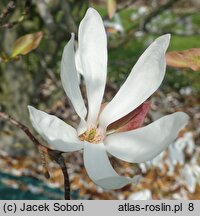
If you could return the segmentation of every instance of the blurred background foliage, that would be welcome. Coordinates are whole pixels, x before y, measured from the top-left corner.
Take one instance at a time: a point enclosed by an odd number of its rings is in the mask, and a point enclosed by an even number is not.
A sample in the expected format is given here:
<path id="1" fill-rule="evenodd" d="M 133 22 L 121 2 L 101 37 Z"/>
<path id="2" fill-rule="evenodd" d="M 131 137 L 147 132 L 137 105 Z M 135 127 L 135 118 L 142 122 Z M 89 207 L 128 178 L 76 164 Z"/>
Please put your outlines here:
<path id="1" fill-rule="evenodd" d="M 0 109 L 10 114 L 27 125 L 31 126 L 28 116 L 27 105 L 30 104 L 38 108 L 51 113 L 56 113 L 57 116 L 69 122 L 73 125 L 76 125 L 77 116 L 71 109 L 63 91 L 60 80 L 60 62 L 63 49 L 70 37 L 71 31 L 77 33 L 78 26 L 88 7 L 92 6 L 99 11 L 103 18 L 108 36 L 108 48 L 109 52 L 108 77 L 107 93 L 105 97 L 108 101 L 128 75 L 132 67 L 148 45 L 158 36 L 167 33 L 171 33 L 172 35 L 169 51 L 175 51 L 193 48 L 200 48 L 200 1 L 196 0 L 119 0 L 115 1 L 97 0 L 31 0 L 17 1 L 0 0 L 0 62 Z M 194 98 L 200 98 L 200 72 L 189 69 L 180 69 L 167 67 L 167 72 L 161 90 L 166 92 L 175 91 L 175 92 L 186 91 L 192 92 Z M 15 157 L 35 154 L 32 145 L 18 129 L 12 128 L 4 122 L 0 120 L 0 149 Z M 5 63 L 3 57 L 11 55 L 14 42 L 20 37 L 35 32 L 43 32 L 44 35 L 38 48 L 24 56 L 21 56 L 16 60 Z M 7 16 L 3 17 L 4 12 L 10 2 L 14 4 Z M 183 95 L 181 100 L 185 100 Z M 84 93 L 83 85 L 82 89 Z"/>

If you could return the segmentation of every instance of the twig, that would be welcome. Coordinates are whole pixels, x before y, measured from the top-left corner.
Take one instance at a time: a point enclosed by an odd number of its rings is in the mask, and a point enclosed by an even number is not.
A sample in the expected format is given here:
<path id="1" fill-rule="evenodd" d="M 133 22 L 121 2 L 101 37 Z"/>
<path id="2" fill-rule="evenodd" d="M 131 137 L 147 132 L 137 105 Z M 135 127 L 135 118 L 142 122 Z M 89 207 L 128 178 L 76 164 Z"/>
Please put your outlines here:
<path id="1" fill-rule="evenodd" d="M 146 27 L 149 22 L 151 22 L 152 19 L 161 13 L 165 10 L 169 8 L 175 3 L 179 1 L 180 0 L 170 0 L 165 4 L 164 4 L 159 7 L 158 7 L 145 17 L 141 24 L 140 25 L 139 29 L 142 31 L 146 31 L 147 30 Z"/>
<path id="2" fill-rule="evenodd" d="M 127 34 L 126 35 L 117 45 L 118 46 L 124 46 L 129 40 L 135 32 L 139 31 L 143 31 L 145 33 L 154 33 L 150 31 L 152 30 L 147 29 L 147 24 L 152 21 L 152 19 L 160 14 L 165 10 L 168 9 L 173 6 L 173 4 L 181 0 L 168 0 L 168 2 L 158 7 L 151 12 L 147 15 L 146 15 L 141 22 L 140 19 L 136 20 L 127 30 Z M 168 31 L 167 33 L 169 33 Z"/>
<path id="3" fill-rule="evenodd" d="M 3 112 L 0 112 L 0 118 L 5 120 L 12 124 L 13 125 L 21 129 L 28 137 L 37 148 L 41 154 L 42 156 L 43 165 L 46 166 L 46 162 L 45 158 L 43 154 L 50 156 L 50 157 L 58 163 L 62 171 L 64 178 L 64 182 L 65 198 L 66 200 L 70 200 L 70 185 L 68 172 L 65 163 L 64 159 L 62 155 L 63 152 L 57 151 L 58 150 L 53 150 L 45 146 L 39 142 L 36 138 L 25 125 L 16 120 L 10 116 Z M 44 172 L 45 177 L 49 178 L 50 176 L 48 171 L 46 167 L 45 168 L 45 174 Z"/>
<path id="4" fill-rule="evenodd" d="M 123 10 L 131 6 L 136 2 L 139 0 L 130 0 L 128 1 L 123 4 L 118 4 L 117 7 L 116 12 L 122 11 Z"/>
<path id="5" fill-rule="evenodd" d="M 16 6 L 15 3 L 15 1 L 11 0 L 10 0 L 7 5 L 6 9 L 0 14 L 0 25 L 6 17 L 11 13 L 13 12 Z"/>
<path id="6" fill-rule="evenodd" d="M 16 20 L 12 22 L 2 23 L 0 21 L 0 28 L 12 28 L 16 25 L 22 22 L 28 14 L 29 11 L 31 6 L 31 0 L 26 0 L 24 6 L 24 8 L 22 12 L 20 17 Z"/>
<path id="7" fill-rule="evenodd" d="M 65 198 L 66 200 L 70 200 L 70 185 L 69 176 L 67 170 L 67 168 L 63 157 L 59 151 L 59 157 L 58 157 L 55 159 L 56 161 L 59 165 L 63 173 L 64 178 L 65 192 Z"/>

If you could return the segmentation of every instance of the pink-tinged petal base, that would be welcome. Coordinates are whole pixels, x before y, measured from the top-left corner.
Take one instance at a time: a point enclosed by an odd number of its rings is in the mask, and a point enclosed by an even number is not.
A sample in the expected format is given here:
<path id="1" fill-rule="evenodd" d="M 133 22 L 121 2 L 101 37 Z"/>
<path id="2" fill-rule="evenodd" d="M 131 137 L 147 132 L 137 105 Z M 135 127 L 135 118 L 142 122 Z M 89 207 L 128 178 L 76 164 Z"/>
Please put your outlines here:
<path id="1" fill-rule="evenodd" d="M 149 110 L 150 106 L 150 102 L 148 101 L 146 101 L 137 108 L 122 118 L 114 122 L 108 126 L 107 130 L 110 131 L 115 130 L 118 132 L 123 132 L 128 131 L 141 127 Z"/>
<path id="2" fill-rule="evenodd" d="M 144 127 L 133 130 L 126 132 L 114 133 L 106 137 L 104 141 L 107 151 L 114 156 L 122 160 L 133 163 L 141 163 L 152 159 L 162 152 L 165 149 L 174 141 L 178 134 L 181 129 L 187 124 L 189 119 L 188 115 L 182 112 L 177 112 L 170 115 L 165 116 Z"/>

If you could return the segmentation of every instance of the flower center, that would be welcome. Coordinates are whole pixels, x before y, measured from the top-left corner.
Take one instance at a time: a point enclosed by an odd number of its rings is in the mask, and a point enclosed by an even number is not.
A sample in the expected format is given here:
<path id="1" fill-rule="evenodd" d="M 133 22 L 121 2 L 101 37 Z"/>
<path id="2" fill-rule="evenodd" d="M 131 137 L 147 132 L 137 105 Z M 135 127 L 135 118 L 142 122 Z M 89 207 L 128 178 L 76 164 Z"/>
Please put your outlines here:
<path id="1" fill-rule="evenodd" d="M 99 129 L 95 127 L 93 128 L 91 128 L 84 133 L 79 136 L 79 139 L 82 141 L 87 141 L 94 144 L 101 143 L 103 141 L 104 137 L 100 129 Z"/>

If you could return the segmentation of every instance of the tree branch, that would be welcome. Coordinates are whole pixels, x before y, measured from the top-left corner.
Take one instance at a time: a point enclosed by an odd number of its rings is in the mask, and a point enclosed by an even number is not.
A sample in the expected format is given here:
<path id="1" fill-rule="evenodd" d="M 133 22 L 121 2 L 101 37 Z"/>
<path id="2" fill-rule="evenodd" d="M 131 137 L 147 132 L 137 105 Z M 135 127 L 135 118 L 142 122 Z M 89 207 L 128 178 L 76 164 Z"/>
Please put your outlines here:
<path id="1" fill-rule="evenodd" d="M 63 152 L 57 151 L 58 150 L 53 150 L 45 146 L 38 141 L 38 140 L 30 131 L 25 125 L 16 120 L 10 116 L 3 112 L 0 112 L 0 118 L 4 120 L 21 129 L 28 137 L 39 151 L 41 155 L 41 157 L 43 164 L 43 169 L 45 177 L 48 178 L 50 177 L 49 173 L 47 169 L 46 164 L 45 155 L 47 155 L 51 158 L 57 162 L 61 169 L 64 177 L 64 182 L 65 198 L 66 200 L 70 200 L 70 185 L 68 172 L 65 163 L 64 159 L 62 155 Z"/>
<path id="2" fill-rule="evenodd" d="M 4 18 L 5 15 L 4 14 L 2 21 L 0 17 L 0 28 L 12 28 L 16 25 L 22 22 L 26 17 L 27 16 L 31 6 L 31 0 L 25 0 L 24 7 L 20 17 L 16 20 L 11 22 L 3 23 L 2 22 Z M 13 7 L 14 5 L 14 9 L 15 8 L 15 1 L 9 1 L 14 3 Z M 10 11 L 13 11 L 15 9 L 12 10 Z M 9 11 L 8 15 L 10 13 Z"/>
<path id="3" fill-rule="evenodd" d="M 147 31 L 146 27 L 149 22 L 151 22 L 152 19 L 161 13 L 165 10 L 169 8 L 175 3 L 179 1 L 180 0 L 170 0 L 165 4 L 161 5 L 161 6 L 156 8 L 156 9 L 146 16 L 140 25 L 139 30 L 142 31 Z"/>
<path id="4" fill-rule="evenodd" d="M 14 11 L 15 7 L 16 7 L 15 2 L 14 0 L 10 0 L 7 5 L 6 9 L 0 14 L 0 25 L 8 15 Z"/>
<path id="5" fill-rule="evenodd" d="M 136 2 L 139 0 L 128 0 L 130 1 L 126 1 L 125 3 L 118 4 L 117 7 L 116 12 L 118 12 L 130 7 L 131 6 Z"/>

